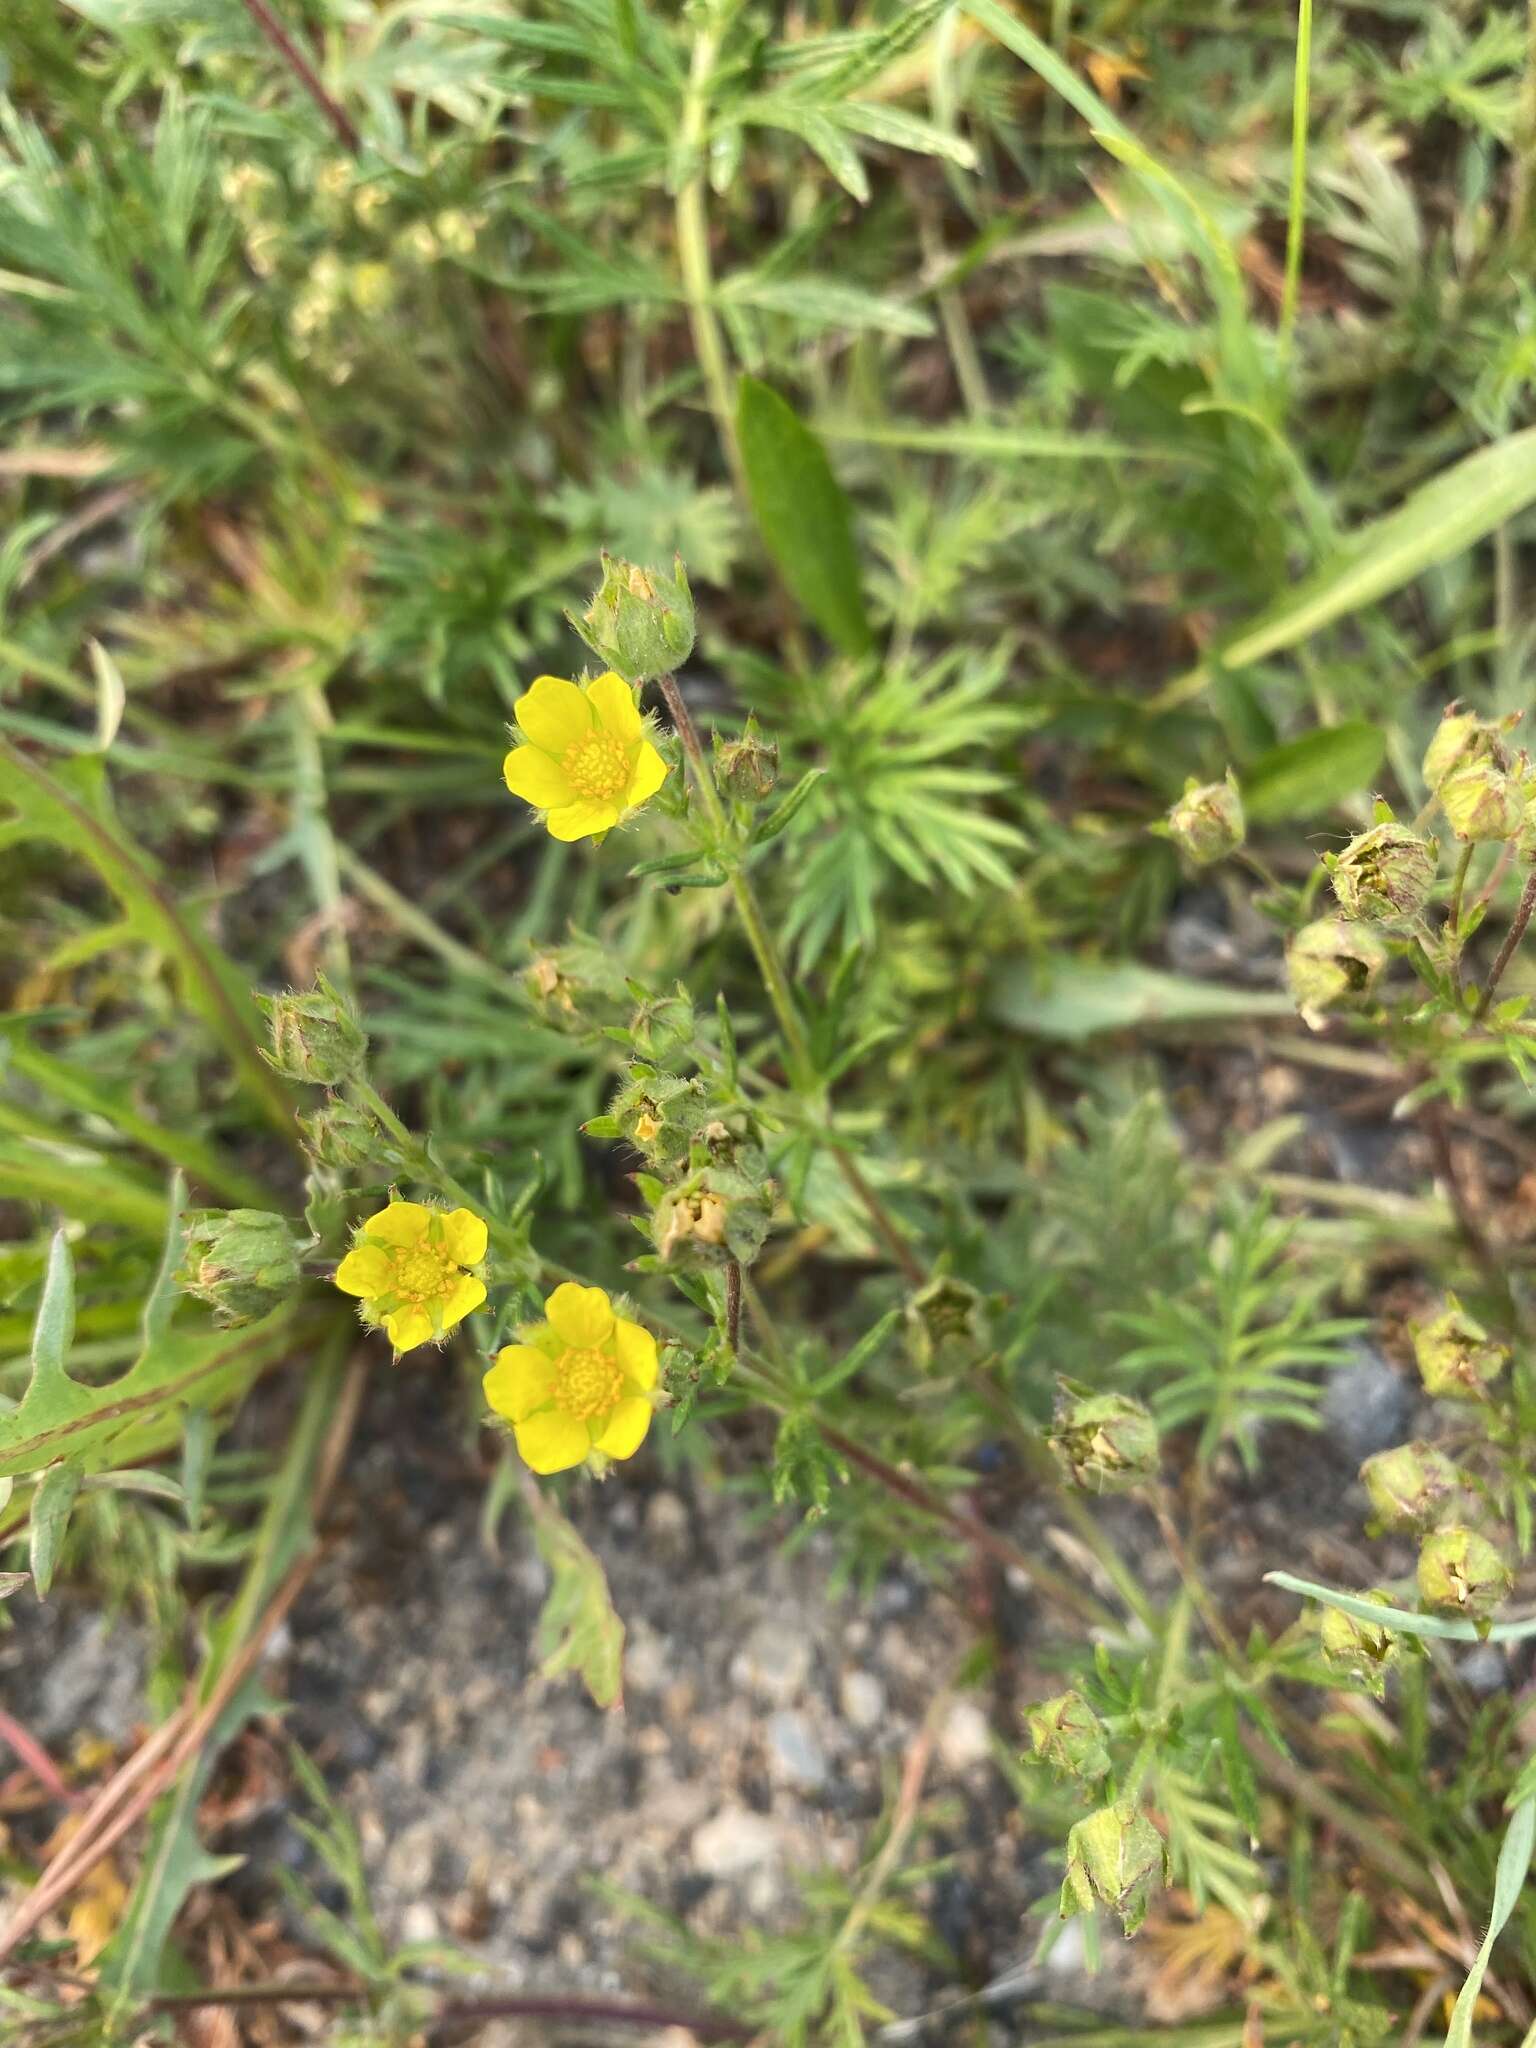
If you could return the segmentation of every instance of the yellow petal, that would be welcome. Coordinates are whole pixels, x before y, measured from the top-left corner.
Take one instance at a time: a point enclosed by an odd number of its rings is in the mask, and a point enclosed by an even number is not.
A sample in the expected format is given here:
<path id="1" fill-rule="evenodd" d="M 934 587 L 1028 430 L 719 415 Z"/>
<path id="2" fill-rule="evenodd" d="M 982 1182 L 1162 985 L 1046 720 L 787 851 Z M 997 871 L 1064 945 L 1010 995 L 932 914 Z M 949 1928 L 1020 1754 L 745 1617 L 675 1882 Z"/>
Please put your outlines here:
<path id="1" fill-rule="evenodd" d="M 594 1447 L 614 1459 L 628 1459 L 638 1449 L 649 1428 L 653 1412 L 649 1402 L 638 1396 L 621 1401 L 609 1418 L 602 1432 L 595 1440 Z"/>
<path id="2" fill-rule="evenodd" d="M 362 1297 L 381 1294 L 387 1291 L 391 1275 L 390 1263 L 386 1251 L 379 1246 L 361 1245 L 351 1251 L 343 1258 L 334 1275 L 334 1285 L 347 1294 Z"/>
<path id="3" fill-rule="evenodd" d="M 643 804 L 660 789 L 669 771 L 668 766 L 656 748 L 647 740 L 642 740 L 626 794 L 626 806 L 632 808 Z"/>
<path id="4" fill-rule="evenodd" d="M 494 1412 L 515 1423 L 521 1422 L 550 1399 L 554 1378 L 552 1361 L 529 1345 L 513 1345 L 502 1348 L 482 1382 L 486 1400 Z"/>
<path id="5" fill-rule="evenodd" d="M 615 1320 L 608 1295 L 600 1287 L 586 1287 L 566 1281 L 547 1300 L 545 1306 L 548 1320 L 565 1345 L 580 1349 L 595 1349 L 604 1345 L 614 1328 Z"/>
<path id="6" fill-rule="evenodd" d="M 430 1341 L 435 1336 L 431 1319 L 425 1308 L 410 1305 L 386 1317 L 383 1326 L 397 1354 L 406 1352 Z"/>
<path id="7" fill-rule="evenodd" d="M 558 758 L 572 745 L 593 730 L 593 716 L 583 692 L 573 682 L 541 675 L 513 706 L 514 718 L 524 737 L 535 746 Z"/>
<path id="8" fill-rule="evenodd" d="M 562 768 L 553 756 L 530 744 L 519 744 L 507 753 L 503 766 L 504 782 L 511 793 L 539 809 L 547 809 L 569 805 L 574 799 L 574 793 Z"/>
<path id="9" fill-rule="evenodd" d="M 583 1463 L 591 1447 L 589 1433 L 585 1424 L 559 1411 L 550 1409 L 513 1426 L 519 1454 L 535 1473 L 546 1476 Z"/>
<path id="10" fill-rule="evenodd" d="M 450 1212 L 442 1219 L 443 1243 L 450 1256 L 461 1266 L 474 1266 L 485 1256 L 488 1242 L 488 1228 L 486 1222 L 467 1209 L 459 1208 Z"/>
<path id="11" fill-rule="evenodd" d="M 363 1236 L 391 1246 L 411 1246 L 421 1241 L 427 1234 L 433 1212 L 427 1205 L 409 1202 L 395 1202 L 362 1223 L 361 1232 Z"/>
<path id="12" fill-rule="evenodd" d="M 483 1282 L 473 1275 L 463 1274 L 442 1303 L 440 1311 L 441 1327 L 444 1332 L 453 1328 L 469 1313 L 480 1306 L 486 1298 L 487 1291 Z"/>
<path id="13" fill-rule="evenodd" d="M 615 803 L 583 800 L 550 811 L 546 819 L 547 829 L 553 838 L 568 842 L 607 831 L 617 824 L 620 810 Z"/>
<path id="14" fill-rule="evenodd" d="M 658 1359 L 656 1342 L 649 1332 L 634 1322 L 619 1318 L 615 1322 L 614 1345 L 619 1361 L 628 1377 L 642 1391 L 654 1387 L 658 1374 Z"/>
<path id="15" fill-rule="evenodd" d="M 640 736 L 642 723 L 633 687 L 611 670 L 599 676 L 587 686 L 586 695 L 598 725 L 604 730 L 625 741 L 633 741 Z"/>

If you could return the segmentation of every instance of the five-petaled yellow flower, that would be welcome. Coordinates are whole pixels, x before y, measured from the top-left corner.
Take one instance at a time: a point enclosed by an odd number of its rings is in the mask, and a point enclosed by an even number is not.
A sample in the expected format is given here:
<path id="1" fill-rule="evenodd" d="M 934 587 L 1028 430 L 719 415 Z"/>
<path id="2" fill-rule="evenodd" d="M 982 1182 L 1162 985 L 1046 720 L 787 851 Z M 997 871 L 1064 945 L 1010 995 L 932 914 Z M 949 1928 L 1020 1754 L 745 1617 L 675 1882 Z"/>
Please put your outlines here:
<path id="1" fill-rule="evenodd" d="M 397 1354 L 443 1337 L 487 1298 L 483 1280 L 463 1269 L 477 1265 L 485 1256 L 488 1239 L 487 1223 L 464 1207 L 450 1211 L 414 1202 L 396 1201 L 358 1226 L 354 1245 L 333 1276 L 336 1287 L 359 1298 L 362 1317 L 371 1326 L 383 1326 Z"/>
<path id="2" fill-rule="evenodd" d="M 594 1450 L 616 1460 L 632 1457 L 646 1435 L 654 1411 L 648 1396 L 658 1377 L 656 1341 L 640 1325 L 617 1316 L 605 1290 L 565 1282 L 545 1302 L 547 1321 L 523 1332 L 524 1341 L 502 1349 L 482 1382 L 489 1406 L 512 1423 L 519 1453 L 535 1473 L 552 1474 L 583 1463 Z"/>
<path id="3" fill-rule="evenodd" d="M 523 738 L 504 758 L 504 777 L 509 790 L 546 814 L 547 827 L 554 839 L 568 841 L 603 833 L 658 791 L 669 769 L 647 737 L 632 686 L 611 670 L 584 684 L 541 675 L 514 705 L 514 716 Z"/>

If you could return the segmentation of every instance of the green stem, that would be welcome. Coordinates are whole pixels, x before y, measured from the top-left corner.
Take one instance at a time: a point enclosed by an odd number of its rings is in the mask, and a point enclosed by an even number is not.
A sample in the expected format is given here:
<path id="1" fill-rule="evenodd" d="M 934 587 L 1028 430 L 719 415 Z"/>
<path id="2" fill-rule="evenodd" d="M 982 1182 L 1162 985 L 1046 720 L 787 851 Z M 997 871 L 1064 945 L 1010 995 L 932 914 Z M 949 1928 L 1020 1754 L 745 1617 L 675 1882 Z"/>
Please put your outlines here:
<path id="1" fill-rule="evenodd" d="M 457 1206 L 469 1208 L 478 1216 L 486 1205 L 472 1194 L 429 1153 L 368 1080 L 355 1077 L 347 1086 L 355 1101 L 371 1113 L 398 1145 L 403 1160 L 413 1177 L 430 1184 Z M 530 1252 L 523 1234 L 492 1216 L 486 1219 L 490 1240 L 515 1258 L 524 1259 Z M 573 1277 L 562 1272 L 561 1278 Z"/>
<path id="2" fill-rule="evenodd" d="M 1458 1009 L 1462 1001 L 1462 975 L 1464 943 L 1461 932 L 1464 898 L 1468 876 L 1475 850 L 1475 844 L 1469 841 L 1462 849 L 1454 875 L 1447 931 L 1451 949 L 1450 972 Z"/>
<path id="3" fill-rule="evenodd" d="M 709 760 L 674 675 L 666 674 L 656 680 L 687 758 L 728 879 L 735 905 L 780 1029 L 791 1083 L 807 1095 L 821 1093 L 813 1055 L 787 976 L 752 883 L 731 840 L 731 827 L 715 784 Z M 845 1182 L 864 1209 L 879 1240 L 912 1286 L 921 1286 L 926 1278 L 923 1268 L 852 1156 L 834 1145 L 833 1154 Z"/>
<path id="4" fill-rule="evenodd" d="M 692 338 L 723 453 L 742 503 L 748 503 L 746 480 L 735 432 L 731 373 L 722 330 L 714 309 L 714 292 L 705 197 L 710 85 L 720 39 L 717 27 L 702 26 L 694 41 L 687 89 L 683 100 L 679 142 L 689 167 L 675 199 L 675 228 L 679 263 Z"/>
<path id="5" fill-rule="evenodd" d="M 1279 325 L 1279 343 L 1282 359 L 1289 356 L 1298 309 L 1305 222 L 1305 203 L 1313 0 L 1299 0 L 1293 103 L 1292 162 L 1285 265 Z"/>

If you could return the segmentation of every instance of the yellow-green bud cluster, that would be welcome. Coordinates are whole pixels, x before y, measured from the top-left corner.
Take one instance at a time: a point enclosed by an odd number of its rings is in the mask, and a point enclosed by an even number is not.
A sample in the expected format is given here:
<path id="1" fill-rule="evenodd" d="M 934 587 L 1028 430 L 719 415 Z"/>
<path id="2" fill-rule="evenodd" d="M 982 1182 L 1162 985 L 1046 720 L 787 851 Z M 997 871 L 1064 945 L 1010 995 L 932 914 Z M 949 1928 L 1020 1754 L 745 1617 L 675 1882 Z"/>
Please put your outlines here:
<path id="1" fill-rule="evenodd" d="M 680 556 L 675 559 L 673 575 L 628 563 L 602 553 L 603 581 L 581 618 L 568 614 L 570 625 L 605 666 L 634 684 L 668 674 L 686 662 L 695 642 L 695 612 L 686 572 Z"/>
<path id="2" fill-rule="evenodd" d="M 1320 1626 L 1321 1646 L 1325 1662 L 1343 1676 L 1365 1685 L 1376 1698 L 1384 1696 L 1386 1671 L 1401 1657 L 1401 1639 L 1386 1628 L 1331 1607 L 1324 1610 Z M 1363 1597 L 1386 1607 L 1392 1604 L 1385 1594 L 1375 1589 Z"/>
<path id="3" fill-rule="evenodd" d="M 717 734 L 714 743 L 716 781 L 727 795 L 750 804 L 759 803 L 771 794 L 778 780 L 779 748 L 777 742 L 764 741 L 755 716 L 750 714 L 740 737 L 723 741 Z"/>
<path id="4" fill-rule="evenodd" d="M 1463 1479 L 1455 1463 L 1427 1442 L 1415 1441 L 1374 1454 L 1360 1467 L 1360 1478 L 1364 1484 L 1377 1522 L 1386 1531 L 1422 1527 L 1437 1518 L 1446 1503 L 1457 1494 Z"/>
<path id="5" fill-rule="evenodd" d="M 981 1294 L 968 1283 L 952 1275 L 940 1275 L 920 1288 L 908 1301 L 905 1312 L 908 1349 L 915 1363 L 923 1372 L 958 1368 L 976 1359 L 988 1343 L 988 1322 Z"/>

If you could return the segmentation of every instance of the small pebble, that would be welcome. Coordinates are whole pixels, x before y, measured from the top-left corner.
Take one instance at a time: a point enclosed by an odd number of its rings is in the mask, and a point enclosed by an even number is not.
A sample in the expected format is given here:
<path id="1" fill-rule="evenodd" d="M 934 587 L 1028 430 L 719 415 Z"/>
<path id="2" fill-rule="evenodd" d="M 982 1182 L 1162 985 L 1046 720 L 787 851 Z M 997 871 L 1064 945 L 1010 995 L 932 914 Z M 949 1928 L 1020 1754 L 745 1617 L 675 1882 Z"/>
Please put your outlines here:
<path id="1" fill-rule="evenodd" d="M 862 1730 L 869 1730 L 878 1726 L 886 1715 L 885 1689 L 873 1674 L 859 1670 L 850 1670 L 844 1674 L 840 1688 L 840 1704 L 843 1715 L 850 1724 Z"/>
<path id="2" fill-rule="evenodd" d="M 1406 1377 L 1367 1345 L 1355 1345 L 1353 1362 L 1331 1374 L 1321 1406 L 1328 1437 L 1347 1460 L 1357 1463 L 1376 1452 L 1403 1442 L 1409 1426 L 1413 1401 Z"/>
<path id="3" fill-rule="evenodd" d="M 776 1778 L 806 1790 L 818 1790 L 826 1785 L 828 1774 L 827 1762 L 819 1742 L 802 1715 L 788 1711 L 778 1711 L 769 1718 L 767 1732 L 771 1769 Z"/>
<path id="4" fill-rule="evenodd" d="M 771 1619 L 753 1628 L 731 1663 L 731 1679 L 736 1686 L 775 1703 L 786 1704 L 802 1691 L 811 1667 L 811 1648 L 805 1631 Z"/>
<path id="5" fill-rule="evenodd" d="M 1508 1683 L 1508 1667 L 1503 1650 L 1497 1644 L 1485 1643 L 1472 1648 L 1457 1660 L 1457 1673 L 1469 1690 L 1480 1697 L 1486 1697 L 1505 1688 Z"/>
<path id="6" fill-rule="evenodd" d="M 726 1806 L 694 1832 L 691 1844 L 693 1862 L 699 1871 L 713 1878 L 735 1877 L 774 1861 L 778 1853 L 778 1834 L 771 1821 L 738 1805 Z"/>
<path id="7" fill-rule="evenodd" d="M 958 1699 L 951 1706 L 938 1734 L 938 1749 L 943 1762 L 951 1771 L 963 1771 L 988 1760 L 991 1754 L 991 1735 L 986 1715 L 972 1700 Z"/>

